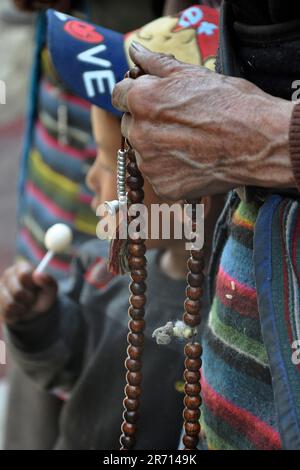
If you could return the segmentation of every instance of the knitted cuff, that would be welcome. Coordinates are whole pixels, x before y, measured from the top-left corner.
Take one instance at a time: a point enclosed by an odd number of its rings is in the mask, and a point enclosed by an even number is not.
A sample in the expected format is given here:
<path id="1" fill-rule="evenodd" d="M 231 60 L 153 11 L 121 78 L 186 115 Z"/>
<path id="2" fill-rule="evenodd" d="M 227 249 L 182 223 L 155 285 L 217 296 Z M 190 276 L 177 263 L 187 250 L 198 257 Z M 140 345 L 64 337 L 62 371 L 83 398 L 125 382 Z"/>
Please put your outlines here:
<path id="1" fill-rule="evenodd" d="M 296 184 L 298 191 L 300 191 L 300 103 L 297 103 L 294 107 L 291 120 L 289 134 L 289 148 L 292 167 Z"/>

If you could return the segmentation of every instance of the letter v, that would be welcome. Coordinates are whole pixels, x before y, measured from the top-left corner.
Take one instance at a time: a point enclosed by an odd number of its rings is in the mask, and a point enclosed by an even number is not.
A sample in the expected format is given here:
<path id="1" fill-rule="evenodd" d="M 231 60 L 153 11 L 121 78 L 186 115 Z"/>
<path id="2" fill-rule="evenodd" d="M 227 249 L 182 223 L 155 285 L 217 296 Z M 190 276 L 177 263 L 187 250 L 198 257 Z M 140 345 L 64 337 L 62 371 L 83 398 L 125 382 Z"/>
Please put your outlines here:
<path id="1" fill-rule="evenodd" d="M 81 61 L 93 64 L 101 67 L 108 68 L 111 66 L 111 62 L 105 59 L 102 59 L 98 57 L 93 57 L 98 53 L 106 50 L 106 46 L 103 44 L 101 44 L 97 46 L 87 50 L 83 52 L 78 55 L 78 60 Z"/>

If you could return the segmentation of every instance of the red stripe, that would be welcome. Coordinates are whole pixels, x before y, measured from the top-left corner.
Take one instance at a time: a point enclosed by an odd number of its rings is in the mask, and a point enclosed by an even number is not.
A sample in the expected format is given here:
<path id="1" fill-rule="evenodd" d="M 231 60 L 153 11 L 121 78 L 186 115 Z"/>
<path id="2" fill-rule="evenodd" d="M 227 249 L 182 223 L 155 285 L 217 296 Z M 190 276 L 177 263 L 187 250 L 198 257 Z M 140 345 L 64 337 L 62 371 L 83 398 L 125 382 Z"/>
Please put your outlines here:
<path id="1" fill-rule="evenodd" d="M 292 260 L 293 270 L 296 276 L 299 283 L 300 285 L 300 276 L 298 270 L 297 257 L 296 259 L 297 253 L 297 243 L 299 239 L 300 231 L 300 213 L 298 209 L 297 210 L 297 219 L 293 234 L 292 249 Z"/>
<path id="2" fill-rule="evenodd" d="M 26 191 L 39 201 L 38 202 L 47 208 L 50 213 L 61 220 L 61 221 L 74 222 L 75 216 L 74 214 L 65 210 L 58 206 L 43 193 L 42 193 L 40 189 L 31 182 L 28 182 L 26 186 Z"/>
<path id="3" fill-rule="evenodd" d="M 224 271 L 224 269 L 220 266 L 217 278 L 216 292 L 219 299 L 225 307 L 232 309 L 236 312 L 243 316 L 254 318 L 259 318 L 256 290 L 239 282 Z M 235 289 L 232 289 L 232 283 L 234 283 Z"/>
<path id="4" fill-rule="evenodd" d="M 90 205 L 92 201 L 93 197 L 93 196 L 88 194 L 82 193 L 80 193 L 78 197 L 80 202 L 82 202 L 82 203 Z"/>
<path id="5" fill-rule="evenodd" d="M 38 261 L 38 262 L 42 260 L 42 259 L 46 253 L 46 250 L 41 249 L 39 245 L 35 242 L 27 228 L 22 228 L 21 232 L 21 236 L 22 238 L 30 248 L 33 254 Z M 54 257 L 49 263 L 52 268 L 66 272 L 70 269 L 69 263 L 65 262 Z"/>
<path id="6" fill-rule="evenodd" d="M 292 257 L 292 268 L 296 276 L 299 283 L 300 283 L 300 280 L 297 265 L 297 246 L 299 238 L 300 230 L 300 222 L 299 211 L 297 210 L 298 217 L 297 218 L 296 224 L 293 232 L 292 251 L 291 255 Z M 285 316 L 286 321 L 290 322 L 289 323 L 292 339 L 290 339 L 290 343 L 292 346 L 292 344 L 296 338 L 293 338 L 291 321 L 290 316 L 288 313 L 288 319 L 287 321 L 287 316 Z M 296 368 L 298 369 L 298 372 L 300 372 L 300 364 L 296 364 Z M 283 290 L 287 291 L 289 287 L 285 285 L 285 289 Z M 283 262 L 285 265 L 285 259 L 287 258 L 283 258 Z M 288 311 L 289 309 L 287 305 Z M 283 228 L 285 227 L 284 225 Z"/>
<path id="7" fill-rule="evenodd" d="M 47 130 L 40 121 L 37 121 L 36 128 L 37 132 L 40 136 L 41 140 L 47 144 L 50 147 L 56 151 L 61 152 L 68 155 L 73 158 L 81 160 L 89 158 L 95 158 L 96 153 L 95 149 L 78 150 L 73 147 L 61 143 L 49 134 Z"/>
<path id="8" fill-rule="evenodd" d="M 280 209 L 280 223 L 281 229 L 280 233 L 281 237 L 281 241 L 283 266 L 283 283 L 284 283 L 283 287 L 284 309 L 284 315 L 288 336 L 291 345 L 293 342 L 293 337 L 292 330 L 290 322 L 289 307 L 289 287 L 287 267 L 286 263 L 287 255 L 286 250 L 284 233 L 285 229 L 284 216 L 287 203 L 285 200 Z"/>
<path id="9" fill-rule="evenodd" d="M 85 110 L 90 110 L 91 106 L 90 103 L 83 99 L 74 95 L 70 94 L 66 92 L 60 91 L 59 95 L 59 99 L 63 100 L 75 105 L 87 109 Z M 42 85 L 46 92 L 55 94 L 56 97 L 57 95 L 57 87 L 53 86 L 52 84 L 45 80 L 43 80 L 43 84 Z"/>
<path id="10" fill-rule="evenodd" d="M 202 386 L 203 400 L 205 404 L 211 411 L 214 415 L 220 418 L 224 421 L 236 431 L 242 433 L 254 446 L 257 450 L 264 450 L 281 449 L 282 447 L 279 434 L 270 426 L 246 410 L 235 405 L 221 396 L 207 384 L 207 383 L 202 377 Z"/>

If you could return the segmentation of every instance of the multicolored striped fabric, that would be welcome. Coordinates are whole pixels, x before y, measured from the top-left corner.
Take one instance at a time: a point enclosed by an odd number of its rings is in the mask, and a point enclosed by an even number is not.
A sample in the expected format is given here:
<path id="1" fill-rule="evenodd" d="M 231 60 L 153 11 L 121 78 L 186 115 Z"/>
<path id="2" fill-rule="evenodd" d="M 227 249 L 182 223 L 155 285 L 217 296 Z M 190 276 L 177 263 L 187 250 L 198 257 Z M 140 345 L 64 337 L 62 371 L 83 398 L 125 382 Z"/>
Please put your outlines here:
<path id="1" fill-rule="evenodd" d="M 300 289 L 300 201 L 276 195 L 271 195 L 266 201 L 260 211 L 256 224 L 254 244 L 254 260 L 258 299 L 263 336 L 268 352 L 272 377 L 276 409 L 284 448 L 292 450 L 300 450 Z"/>
<path id="2" fill-rule="evenodd" d="M 90 121 L 90 105 L 86 102 L 65 90 L 55 74 L 52 68 L 47 49 L 43 49 L 41 55 L 41 78 L 39 83 L 38 106 L 32 139 L 32 144 L 27 163 L 25 184 L 20 205 L 21 209 L 20 214 L 19 234 L 17 242 L 18 255 L 36 264 L 41 260 L 45 253 L 43 241 L 45 232 L 52 224 L 59 222 L 67 223 L 74 231 L 74 248 L 95 235 L 96 218 L 90 207 L 92 196 L 85 183 L 86 172 L 95 159 L 96 151 L 92 136 Z M 52 261 L 48 271 L 57 278 L 62 279 L 68 275 L 71 257 L 71 253 L 56 256 Z"/>
<path id="3" fill-rule="evenodd" d="M 277 427 L 271 376 L 267 353 L 262 337 L 254 274 L 253 255 L 253 240 L 254 228 L 259 209 L 258 205 L 241 202 L 233 215 L 230 230 L 230 234 L 223 251 L 217 276 L 215 296 L 210 314 L 204 341 L 203 368 L 202 372 L 203 402 L 202 426 L 206 436 L 209 449 L 223 450 L 228 449 L 281 449 L 281 442 Z"/>

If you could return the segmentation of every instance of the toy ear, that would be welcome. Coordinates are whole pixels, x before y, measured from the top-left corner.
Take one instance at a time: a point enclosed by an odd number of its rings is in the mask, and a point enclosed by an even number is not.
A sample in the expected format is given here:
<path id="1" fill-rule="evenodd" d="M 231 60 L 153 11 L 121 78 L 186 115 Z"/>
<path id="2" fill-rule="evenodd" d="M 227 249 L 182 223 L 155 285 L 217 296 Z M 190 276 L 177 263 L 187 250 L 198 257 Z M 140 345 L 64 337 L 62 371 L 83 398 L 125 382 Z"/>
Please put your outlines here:
<path id="1" fill-rule="evenodd" d="M 120 112 L 114 108 L 111 102 L 111 97 L 114 86 L 118 81 L 122 80 L 128 68 L 128 64 L 124 50 L 124 36 L 114 31 L 92 24 L 53 10 L 48 10 L 47 14 L 48 26 L 48 47 L 52 61 L 58 75 L 68 88 L 76 94 L 99 107 L 116 115 L 121 116 Z"/>

